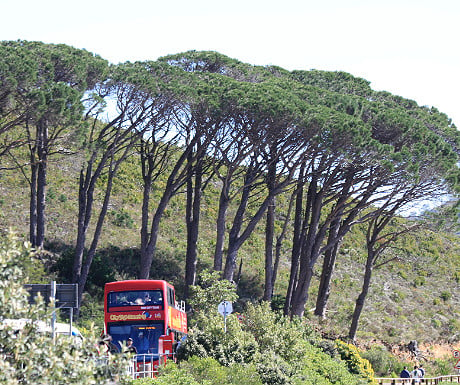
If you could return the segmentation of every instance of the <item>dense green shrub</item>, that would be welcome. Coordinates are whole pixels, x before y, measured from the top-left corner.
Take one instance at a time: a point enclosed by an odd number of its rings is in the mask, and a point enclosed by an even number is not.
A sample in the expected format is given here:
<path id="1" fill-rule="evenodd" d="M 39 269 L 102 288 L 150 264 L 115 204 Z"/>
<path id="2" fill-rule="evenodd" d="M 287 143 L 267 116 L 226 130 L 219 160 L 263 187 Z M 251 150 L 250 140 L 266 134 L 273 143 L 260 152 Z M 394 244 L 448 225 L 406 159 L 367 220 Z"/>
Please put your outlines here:
<path id="1" fill-rule="evenodd" d="M 310 384 L 325 385 L 335 384 L 338 385 L 355 385 L 367 383 L 367 380 L 362 379 L 358 376 L 354 375 L 348 370 L 347 363 L 338 358 L 332 359 L 329 354 L 323 351 L 319 348 L 312 345 L 306 341 L 301 342 L 301 348 L 299 356 L 301 358 L 300 365 L 301 370 L 297 373 L 296 377 L 295 384 L 310 385 Z"/>
<path id="2" fill-rule="evenodd" d="M 192 357 L 190 360 L 181 362 L 179 365 L 169 364 L 160 370 L 160 375 L 156 378 L 147 378 L 125 381 L 124 384 L 129 385 L 244 385 L 263 385 L 256 370 L 253 365 L 232 365 L 228 367 L 220 365 L 217 361 L 211 358 L 204 358 Z"/>
<path id="3" fill-rule="evenodd" d="M 203 358 L 193 357 L 188 361 L 180 363 L 180 367 L 190 373 L 193 378 L 201 384 L 232 385 L 238 385 L 242 384 L 247 385 L 263 385 L 253 364 L 234 364 L 227 367 L 220 365 L 217 361 L 212 358 Z"/>
<path id="4" fill-rule="evenodd" d="M 27 299 L 28 294 L 23 287 L 24 274 L 21 268 L 23 264 L 32 262 L 33 254 L 30 248 L 22 243 L 12 234 L 0 238 L 0 321 L 7 319 L 26 319 L 30 320 L 22 330 L 17 330 L 0 322 L 0 384 L 46 385 L 51 384 L 91 384 L 102 383 L 108 378 L 119 375 L 125 366 L 121 356 L 116 358 L 107 366 L 104 361 L 98 360 L 96 356 L 96 339 L 92 336 L 88 336 L 83 343 L 78 340 L 64 336 L 58 337 L 54 342 L 52 336 L 44 332 L 39 332 L 36 321 L 50 319 L 50 312 L 39 297 L 36 305 L 28 306 Z"/>
<path id="5" fill-rule="evenodd" d="M 218 304 L 224 301 L 234 302 L 238 298 L 234 284 L 233 284 L 227 280 L 220 280 L 220 274 L 216 271 L 209 271 L 205 270 L 200 275 L 198 280 L 199 284 L 191 287 L 191 297 L 188 301 L 197 315 L 212 313 L 217 313 Z M 195 314 L 195 320 L 197 317 Z"/>
<path id="6" fill-rule="evenodd" d="M 362 358 L 356 346 L 344 342 L 336 339 L 336 344 L 340 355 L 342 359 L 346 362 L 351 373 L 356 374 L 366 379 L 370 383 L 375 384 L 374 371 L 369 361 Z"/>
<path id="7" fill-rule="evenodd" d="M 211 357 L 218 361 L 221 365 L 231 365 L 237 363 L 250 363 L 254 354 L 257 349 L 257 344 L 253 336 L 249 333 L 244 331 L 240 323 L 235 315 L 231 315 L 227 317 L 227 333 L 224 332 L 224 328 L 223 317 L 217 314 L 208 314 L 206 322 L 190 329 L 187 339 L 178 351 L 178 358 L 182 360 L 195 356 L 203 358 Z"/>
<path id="8" fill-rule="evenodd" d="M 355 385 L 372 382 L 373 374 L 368 361 L 362 359 L 357 353 L 349 348 L 339 347 L 331 341 L 328 345 L 334 352 L 328 355 L 322 347 L 312 346 L 312 340 L 318 345 L 321 339 L 305 320 L 296 319 L 292 320 L 271 310 L 269 303 L 256 304 L 248 303 L 243 313 L 237 316 L 233 314 L 227 317 L 227 333 L 224 332 L 223 317 L 217 313 L 217 304 L 225 299 L 233 299 L 234 287 L 227 282 L 219 281 L 215 273 L 206 272 L 201 279 L 202 286 L 194 287 L 191 303 L 197 311 L 193 316 L 193 326 L 186 341 L 179 351 L 180 367 L 194 373 L 194 378 L 201 384 L 211 385 L 215 383 L 204 370 L 208 362 L 213 378 L 219 378 L 219 384 L 226 384 L 228 380 L 225 373 L 228 368 L 242 367 L 248 374 L 255 370 L 257 375 L 251 373 L 251 378 L 266 385 L 308 385 L 312 384 L 325 385 Z M 346 350 L 347 354 L 343 354 L 344 360 L 340 353 Z M 357 361 L 355 367 L 349 363 Z M 241 384 L 249 383 L 242 380 Z"/>
<path id="9" fill-rule="evenodd" d="M 384 377 L 389 375 L 391 377 L 398 377 L 404 366 L 409 366 L 408 363 L 399 362 L 396 357 L 391 354 L 385 347 L 376 345 L 360 354 L 361 356 L 369 361 L 377 377 Z"/>

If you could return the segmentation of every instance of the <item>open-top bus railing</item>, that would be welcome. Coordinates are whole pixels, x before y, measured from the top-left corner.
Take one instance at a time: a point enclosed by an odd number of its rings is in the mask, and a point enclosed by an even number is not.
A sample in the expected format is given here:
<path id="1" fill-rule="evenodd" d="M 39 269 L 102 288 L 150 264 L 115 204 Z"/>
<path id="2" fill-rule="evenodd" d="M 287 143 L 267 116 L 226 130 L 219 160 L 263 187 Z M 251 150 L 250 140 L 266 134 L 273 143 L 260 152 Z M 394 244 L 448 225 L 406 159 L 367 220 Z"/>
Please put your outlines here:
<path id="1" fill-rule="evenodd" d="M 377 378 L 375 379 L 379 385 L 397 385 L 401 384 L 410 385 L 414 384 L 429 385 L 436 385 L 445 382 L 460 383 L 460 374 L 455 375 L 451 375 L 435 377 L 430 377 L 422 378 L 420 382 L 416 383 L 413 378 Z"/>
<path id="2" fill-rule="evenodd" d="M 165 365 L 167 358 L 171 359 L 171 354 L 138 354 L 130 357 L 130 363 L 128 369 L 128 374 L 132 379 L 148 377 L 154 377 L 158 372 L 158 366 Z"/>

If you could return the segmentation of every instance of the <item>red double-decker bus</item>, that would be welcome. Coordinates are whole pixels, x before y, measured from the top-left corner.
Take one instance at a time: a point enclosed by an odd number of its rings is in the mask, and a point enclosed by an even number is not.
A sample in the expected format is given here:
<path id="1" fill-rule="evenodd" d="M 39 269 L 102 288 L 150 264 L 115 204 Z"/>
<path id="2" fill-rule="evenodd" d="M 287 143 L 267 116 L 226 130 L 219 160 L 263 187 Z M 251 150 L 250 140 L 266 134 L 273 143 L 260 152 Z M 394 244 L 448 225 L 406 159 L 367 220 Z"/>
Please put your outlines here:
<path id="1" fill-rule="evenodd" d="M 139 360 L 149 360 L 154 368 L 161 359 L 173 357 L 176 344 L 187 334 L 187 318 L 184 301 L 180 303 L 176 301 L 174 287 L 170 284 L 163 280 L 127 280 L 109 283 L 105 284 L 104 303 L 104 309 L 105 333 L 112 337 L 112 344 L 120 350 L 123 343 L 126 343 L 130 337 L 137 350 Z"/>

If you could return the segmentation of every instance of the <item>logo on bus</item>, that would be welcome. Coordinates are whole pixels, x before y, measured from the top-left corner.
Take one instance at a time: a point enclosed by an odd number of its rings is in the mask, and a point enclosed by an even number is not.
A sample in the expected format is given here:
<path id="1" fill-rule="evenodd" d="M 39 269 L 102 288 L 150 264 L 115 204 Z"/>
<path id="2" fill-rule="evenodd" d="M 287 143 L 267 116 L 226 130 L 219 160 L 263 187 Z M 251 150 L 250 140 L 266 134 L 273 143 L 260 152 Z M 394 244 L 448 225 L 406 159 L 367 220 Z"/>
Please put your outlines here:
<path id="1" fill-rule="evenodd" d="M 149 312 L 144 312 L 141 314 L 123 314 L 119 315 L 113 314 L 110 315 L 110 320 L 113 321 L 119 321 L 138 320 L 145 320 L 153 317 L 152 316 Z"/>

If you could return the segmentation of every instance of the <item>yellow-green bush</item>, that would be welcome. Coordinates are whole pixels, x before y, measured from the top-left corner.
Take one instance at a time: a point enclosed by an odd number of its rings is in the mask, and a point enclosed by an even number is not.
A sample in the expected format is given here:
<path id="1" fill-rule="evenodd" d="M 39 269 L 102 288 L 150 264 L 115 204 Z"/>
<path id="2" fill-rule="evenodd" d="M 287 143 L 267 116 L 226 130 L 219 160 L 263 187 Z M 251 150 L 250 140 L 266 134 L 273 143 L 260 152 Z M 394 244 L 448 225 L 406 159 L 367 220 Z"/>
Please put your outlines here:
<path id="1" fill-rule="evenodd" d="M 340 340 L 336 340 L 336 345 L 339 353 L 342 359 L 346 362 L 351 373 L 359 375 L 368 380 L 368 382 L 372 384 L 376 384 L 374 371 L 369 361 L 361 357 L 360 353 L 356 346 L 344 342 Z"/>

